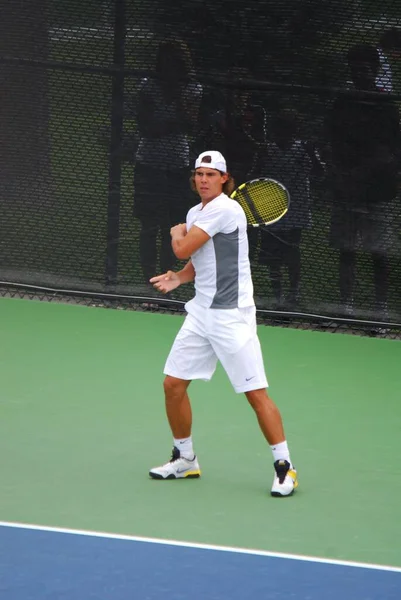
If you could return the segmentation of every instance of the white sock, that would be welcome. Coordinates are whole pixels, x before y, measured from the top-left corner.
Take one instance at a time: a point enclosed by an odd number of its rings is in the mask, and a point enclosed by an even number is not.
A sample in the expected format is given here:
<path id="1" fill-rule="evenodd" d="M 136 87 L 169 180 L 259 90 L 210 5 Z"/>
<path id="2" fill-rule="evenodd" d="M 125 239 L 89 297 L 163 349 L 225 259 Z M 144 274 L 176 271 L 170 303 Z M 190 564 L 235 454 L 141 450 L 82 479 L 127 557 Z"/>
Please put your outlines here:
<path id="1" fill-rule="evenodd" d="M 194 457 L 193 445 L 192 441 L 192 437 L 191 436 L 186 438 L 176 439 L 174 437 L 174 446 L 180 451 L 180 455 L 185 458 L 192 460 Z"/>
<path id="2" fill-rule="evenodd" d="M 271 448 L 273 454 L 274 462 L 278 460 L 286 460 L 289 462 L 291 467 L 292 467 L 287 441 L 284 441 L 280 443 L 275 445 L 272 445 Z"/>

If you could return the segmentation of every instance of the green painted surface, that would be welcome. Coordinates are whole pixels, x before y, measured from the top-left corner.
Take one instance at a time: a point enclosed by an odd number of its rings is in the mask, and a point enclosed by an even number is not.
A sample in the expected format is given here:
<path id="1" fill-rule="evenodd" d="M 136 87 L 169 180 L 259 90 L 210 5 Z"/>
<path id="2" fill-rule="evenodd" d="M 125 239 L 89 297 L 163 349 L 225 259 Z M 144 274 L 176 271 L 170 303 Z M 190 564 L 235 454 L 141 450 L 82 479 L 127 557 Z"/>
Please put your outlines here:
<path id="1" fill-rule="evenodd" d="M 0 411 L 0 520 L 105 531 L 396 565 L 401 566 L 401 492 L 400 443 L 401 421 L 400 384 L 401 346 L 399 342 L 276 328 L 259 327 L 271 392 L 282 411 L 294 461 L 300 476 L 300 489 L 292 499 L 274 499 L 269 496 L 273 461 L 244 396 L 235 394 L 220 368 L 211 383 L 196 382 L 190 387 L 194 416 L 194 441 L 204 475 L 200 480 L 159 482 L 148 479 L 148 468 L 168 459 L 172 440 L 165 420 L 161 386 L 164 361 L 175 333 L 183 320 L 179 317 L 7 299 L 0 299 L 0 366 L 1 388 Z"/>

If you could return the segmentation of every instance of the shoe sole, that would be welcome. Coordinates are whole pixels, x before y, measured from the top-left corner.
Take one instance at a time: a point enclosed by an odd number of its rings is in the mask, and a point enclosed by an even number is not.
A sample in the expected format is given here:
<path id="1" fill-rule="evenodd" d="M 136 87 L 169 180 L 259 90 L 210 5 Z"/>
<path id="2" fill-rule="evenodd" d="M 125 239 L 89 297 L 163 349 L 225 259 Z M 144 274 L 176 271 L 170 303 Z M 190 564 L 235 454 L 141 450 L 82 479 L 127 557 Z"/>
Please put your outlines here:
<path id="1" fill-rule="evenodd" d="M 152 479 L 159 480 L 167 480 L 192 479 L 199 478 L 201 474 L 200 472 L 191 472 L 187 474 L 182 477 L 177 477 L 173 474 L 168 475 L 170 476 L 164 477 L 161 475 L 154 473 L 150 472 L 149 475 Z"/>
<path id="2" fill-rule="evenodd" d="M 274 497 L 283 497 L 283 498 L 292 496 L 294 494 L 295 488 L 288 494 L 282 494 L 279 492 L 271 492 L 271 496 Z"/>
<path id="3" fill-rule="evenodd" d="M 293 489 L 292 490 L 289 494 L 282 494 L 278 491 L 271 491 L 270 493 L 272 497 L 289 497 L 293 495 L 298 486 L 299 485 L 298 480 L 295 480 Z"/>

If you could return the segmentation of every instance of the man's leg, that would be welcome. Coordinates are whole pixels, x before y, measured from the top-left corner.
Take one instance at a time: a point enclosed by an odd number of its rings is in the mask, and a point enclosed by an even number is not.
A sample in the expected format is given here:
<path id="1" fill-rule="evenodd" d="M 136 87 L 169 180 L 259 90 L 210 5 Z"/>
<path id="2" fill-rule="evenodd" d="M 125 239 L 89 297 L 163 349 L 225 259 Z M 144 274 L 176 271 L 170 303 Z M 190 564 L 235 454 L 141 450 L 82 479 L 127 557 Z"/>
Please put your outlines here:
<path id="1" fill-rule="evenodd" d="M 352 204 L 352 198 L 348 198 L 347 194 L 343 190 L 339 189 L 335 198 L 332 210 L 330 230 L 330 243 L 331 247 L 339 250 L 339 281 L 340 301 L 343 309 L 346 315 L 352 315 L 353 309 L 353 294 L 355 274 L 356 258 L 356 249 L 361 223 L 361 215 L 349 209 Z"/>
<path id="2" fill-rule="evenodd" d="M 365 217 L 361 224 L 362 249 L 371 256 L 373 267 L 375 295 L 375 318 L 379 320 L 385 321 L 389 320 L 388 309 L 387 303 L 388 299 L 390 268 L 389 253 L 397 242 L 393 221 L 395 208 L 392 203 L 379 203 L 376 205 L 371 205 L 369 213 Z"/>
<path id="3" fill-rule="evenodd" d="M 373 252 L 372 256 L 376 301 L 376 310 L 378 313 L 378 317 L 387 318 L 386 312 L 387 310 L 387 304 L 389 281 L 389 261 L 388 257 Z"/>
<path id="4" fill-rule="evenodd" d="M 165 403 L 167 416 L 173 436 L 173 451 L 170 461 L 162 466 L 151 469 L 150 476 L 154 479 L 198 478 L 201 473 L 198 461 L 194 453 L 191 434 L 192 422 L 192 412 L 190 402 L 187 391 L 190 381 L 181 379 L 167 375 L 164 381 Z"/>
<path id="5" fill-rule="evenodd" d="M 191 406 L 187 392 L 190 381 L 180 379 L 167 375 L 164 381 L 165 404 L 167 416 L 174 439 L 187 438 L 191 436 L 192 420 L 192 413 Z"/>
<path id="6" fill-rule="evenodd" d="M 286 237 L 287 246 L 286 249 L 286 258 L 290 287 L 288 299 L 289 301 L 290 307 L 295 307 L 299 300 L 299 296 L 301 273 L 301 255 L 300 246 L 302 233 L 302 229 L 298 228 L 295 228 L 287 232 Z"/>
<path id="7" fill-rule="evenodd" d="M 192 379 L 200 379 L 209 380 L 212 376 L 216 367 L 217 358 L 208 340 L 200 334 L 194 333 L 193 328 L 201 330 L 201 326 L 193 316 L 188 315 L 184 324 L 176 338 L 165 365 L 164 372 L 166 376 L 164 382 L 165 404 L 167 416 L 173 436 L 173 453 L 170 461 L 162 466 L 151 469 L 150 476 L 155 479 L 171 479 L 199 477 L 201 473 L 197 458 L 194 452 L 191 434 L 192 422 L 192 412 L 187 390 Z"/>
<path id="8" fill-rule="evenodd" d="M 351 312 L 353 297 L 353 292 L 355 276 L 356 254 L 354 251 L 341 251 L 339 259 L 339 282 L 341 302 L 346 311 Z"/>
<path id="9" fill-rule="evenodd" d="M 261 238 L 259 259 L 259 263 L 267 266 L 269 273 L 269 277 L 275 305 L 280 305 L 282 298 L 282 268 L 283 264 L 282 243 L 278 237 L 267 230 L 261 228 Z"/>
<path id="10" fill-rule="evenodd" d="M 285 441 L 285 437 L 281 415 L 276 405 L 270 397 L 265 389 L 259 389 L 246 392 L 244 392 L 257 417 L 260 428 L 267 442 L 272 446 L 279 444 Z M 289 456 L 284 458 L 289 458 Z"/>
<path id="11" fill-rule="evenodd" d="M 154 217 L 145 217 L 141 219 L 141 226 L 139 238 L 139 253 L 141 265 L 145 283 L 149 284 L 149 279 L 157 273 L 156 262 L 157 264 L 157 246 L 158 224 Z"/>
<path id="12" fill-rule="evenodd" d="M 135 165 L 134 178 L 134 217 L 139 219 L 141 225 L 139 237 L 139 250 L 140 262 L 145 283 L 149 285 L 149 279 L 157 273 L 157 239 L 159 227 L 159 218 L 162 213 L 163 201 L 161 197 L 161 191 L 163 189 L 160 170 L 138 163 Z"/>
<path id="13" fill-rule="evenodd" d="M 171 226 L 169 225 L 166 227 L 164 223 L 160 230 L 160 270 L 163 274 L 169 270 L 174 270 L 177 260 L 172 250 L 171 243 L 171 237 L 170 232 Z"/>
<path id="14" fill-rule="evenodd" d="M 271 286 L 273 293 L 275 304 L 277 306 L 281 305 L 282 297 L 282 263 L 281 259 L 273 259 L 269 265 L 269 274 Z"/>
<path id="15" fill-rule="evenodd" d="M 266 389 L 268 385 L 265 373 L 261 347 L 256 332 L 238 352 L 231 354 L 225 349 L 217 349 L 216 352 L 236 392 L 245 394 L 256 415 L 261 429 L 271 448 L 276 473 L 271 491 L 272 496 L 286 496 L 291 495 L 298 484 L 297 479 L 297 474 L 292 464 L 284 431 L 280 411 L 267 393 Z"/>
<path id="16" fill-rule="evenodd" d="M 249 227 L 247 233 L 248 237 L 249 249 L 249 256 L 251 263 L 256 262 L 257 256 L 258 247 L 260 236 L 260 228 Z"/>
<path id="17" fill-rule="evenodd" d="M 259 389 L 246 392 L 244 392 L 257 417 L 262 432 L 270 446 L 273 454 L 274 466 L 276 472 L 271 490 L 271 496 L 281 497 L 291 495 L 298 485 L 297 474 L 292 464 L 287 442 L 285 436 L 281 415 L 278 408 L 270 397 L 265 389 Z"/>

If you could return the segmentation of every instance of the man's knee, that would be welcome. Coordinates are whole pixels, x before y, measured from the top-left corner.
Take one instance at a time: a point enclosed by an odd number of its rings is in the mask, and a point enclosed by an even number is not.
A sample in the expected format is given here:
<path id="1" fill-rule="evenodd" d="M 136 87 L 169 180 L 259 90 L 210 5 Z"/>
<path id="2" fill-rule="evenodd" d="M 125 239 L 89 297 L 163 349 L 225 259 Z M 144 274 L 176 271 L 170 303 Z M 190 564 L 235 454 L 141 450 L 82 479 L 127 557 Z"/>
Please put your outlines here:
<path id="1" fill-rule="evenodd" d="M 163 384 L 164 391 L 166 395 L 185 393 L 186 390 L 190 382 L 185 380 L 180 379 L 166 374 Z"/>

